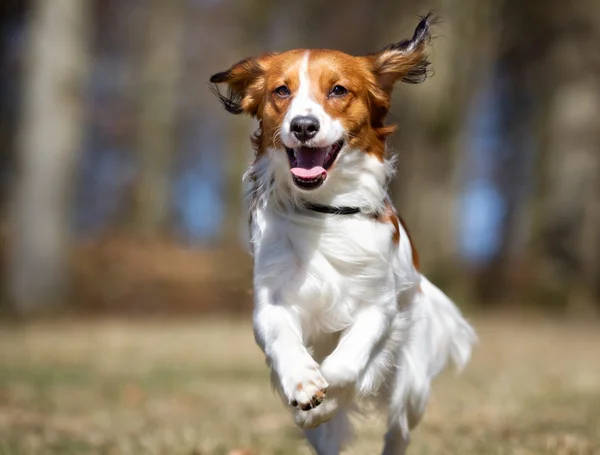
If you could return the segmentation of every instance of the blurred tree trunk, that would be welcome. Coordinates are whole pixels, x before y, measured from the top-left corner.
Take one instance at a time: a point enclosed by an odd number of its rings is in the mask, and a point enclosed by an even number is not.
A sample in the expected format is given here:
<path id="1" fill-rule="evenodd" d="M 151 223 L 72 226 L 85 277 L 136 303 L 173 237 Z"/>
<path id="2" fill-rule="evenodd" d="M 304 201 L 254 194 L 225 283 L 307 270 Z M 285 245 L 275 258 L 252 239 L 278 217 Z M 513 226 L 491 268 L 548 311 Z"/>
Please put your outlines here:
<path id="1" fill-rule="evenodd" d="M 171 158 L 178 146 L 175 129 L 177 123 L 179 86 L 183 65 L 183 39 L 186 4 L 185 0 L 152 0 L 148 6 L 145 24 L 143 24 L 144 35 L 142 71 L 140 75 L 139 103 L 140 107 L 137 131 L 137 148 L 139 155 L 139 171 L 136 188 L 134 219 L 136 230 L 145 238 L 155 238 L 163 234 L 170 216 L 170 207 L 172 162 Z"/>
<path id="2" fill-rule="evenodd" d="M 14 0 L 3 2 L 0 18 L 0 34 L 4 41 L 0 47 L 0 161 L 2 165 L 0 169 L 0 209 L 2 216 L 7 217 L 8 202 L 10 177 L 14 169 L 15 154 L 15 144 L 17 127 L 19 98 L 22 86 L 22 59 L 18 39 L 6 40 L 6 36 L 19 36 L 24 28 L 25 17 L 29 6 L 20 1 Z"/>
<path id="3" fill-rule="evenodd" d="M 477 300 L 487 306 L 497 303 L 517 301 L 527 260 L 526 245 L 529 240 L 528 231 L 531 196 L 529 184 L 533 180 L 532 158 L 539 139 L 539 133 L 536 120 L 540 112 L 540 67 L 536 60 L 545 49 L 540 46 L 549 32 L 544 17 L 539 17 L 537 4 L 512 0 L 506 0 L 499 10 L 500 25 L 503 31 L 498 42 L 496 60 L 492 66 L 492 86 L 499 100 L 498 119 L 499 132 L 502 142 L 501 149 L 496 151 L 492 174 L 492 178 L 501 195 L 504 206 L 504 214 L 499 227 L 500 248 L 493 259 L 474 273 L 474 295 Z"/>
<path id="4" fill-rule="evenodd" d="M 552 2 L 549 17 L 550 46 L 544 60 L 543 107 L 547 113 L 541 126 L 543 142 L 541 157 L 543 173 L 540 177 L 540 193 L 537 199 L 535 231 L 537 249 L 535 289 L 546 304 L 553 303 L 556 307 L 587 315 L 592 309 L 591 302 L 600 302 L 599 284 L 600 272 L 600 85 L 597 77 L 600 64 L 595 44 L 598 40 L 597 31 L 600 26 L 600 5 L 592 0 L 586 0 L 578 3 L 576 7 L 557 1 Z"/>
<path id="5" fill-rule="evenodd" d="M 89 12 L 90 3 L 86 0 L 33 1 L 29 26 L 24 89 L 24 102 L 18 141 L 18 168 L 14 187 L 11 230 L 12 240 L 8 255 L 8 302 L 20 313 L 63 301 L 66 295 L 68 280 L 68 255 L 71 202 L 75 165 L 84 127 L 83 92 L 88 64 Z"/>
<path id="6" fill-rule="evenodd" d="M 581 70 L 577 75 L 559 86 L 551 96 L 549 114 L 545 132 L 548 136 L 545 160 L 547 168 L 545 187 L 546 191 L 542 207 L 541 250 L 539 285 L 548 292 L 552 292 L 555 302 L 561 306 L 565 305 L 574 312 L 583 311 L 595 296 L 595 279 L 600 260 L 600 245 L 599 241 L 600 221 L 599 177 L 600 173 L 600 88 L 597 81 Z"/>

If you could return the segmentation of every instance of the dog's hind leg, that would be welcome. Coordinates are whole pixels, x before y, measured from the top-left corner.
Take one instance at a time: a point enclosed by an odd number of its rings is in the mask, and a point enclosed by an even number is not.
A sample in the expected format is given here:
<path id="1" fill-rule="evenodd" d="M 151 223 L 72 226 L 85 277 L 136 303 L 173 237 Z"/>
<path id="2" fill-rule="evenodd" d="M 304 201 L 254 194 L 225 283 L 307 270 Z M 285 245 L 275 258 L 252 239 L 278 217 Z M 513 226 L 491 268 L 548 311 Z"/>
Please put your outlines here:
<path id="1" fill-rule="evenodd" d="M 402 432 L 398 429 L 394 429 L 386 434 L 384 450 L 382 455 L 405 455 L 410 442 L 410 436 L 402 434 Z"/>
<path id="2" fill-rule="evenodd" d="M 422 383 L 418 393 L 413 392 L 406 395 L 403 382 L 397 382 L 395 391 L 391 398 L 390 409 L 388 420 L 388 430 L 385 436 L 385 443 L 383 455 L 405 455 L 408 446 L 410 442 L 409 432 L 416 427 L 422 418 L 429 393 L 429 383 Z"/>
<path id="3" fill-rule="evenodd" d="M 388 430 L 385 436 L 385 443 L 383 455 L 405 455 L 410 442 L 410 431 L 418 425 L 424 413 L 430 390 L 430 385 L 423 371 L 419 371 L 418 364 L 412 361 L 405 351 L 398 359 L 398 366 L 389 401 Z"/>
<path id="4" fill-rule="evenodd" d="M 396 421 L 396 418 L 389 421 L 388 430 L 385 436 L 385 443 L 382 455 L 405 455 L 410 442 L 410 439 L 408 425 L 404 416 L 403 422 Z"/>
<path id="5" fill-rule="evenodd" d="M 351 438 L 352 430 L 347 410 L 341 409 L 335 414 L 331 420 L 318 426 L 317 428 L 304 430 L 304 434 L 314 449 L 317 455 L 338 455 L 343 446 Z"/>

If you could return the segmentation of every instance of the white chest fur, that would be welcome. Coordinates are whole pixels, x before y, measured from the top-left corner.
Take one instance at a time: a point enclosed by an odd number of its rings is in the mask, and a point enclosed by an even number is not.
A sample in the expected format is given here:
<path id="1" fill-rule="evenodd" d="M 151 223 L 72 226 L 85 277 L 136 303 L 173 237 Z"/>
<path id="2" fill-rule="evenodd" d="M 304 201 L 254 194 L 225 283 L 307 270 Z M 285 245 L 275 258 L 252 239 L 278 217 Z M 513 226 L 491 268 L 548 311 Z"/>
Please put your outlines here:
<path id="1" fill-rule="evenodd" d="M 377 221 L 365 215 L 344 216 L 313 213 L 287 215 L 266 211 L 259 215 L 260 234 L 255 240 L 255 286 L 267 292 L 272 303 L 284 306 L 299 316 L 305 337 L 318 332 L 330 333 L 342 330 L 351 324 L 355 313 L 366 305 L 377 304 L 389 307 L 389 311 L 394 311 L 397 288 L 394 263 L 398 260 L 398 246 L 392 242 L 392 226 Z"/>

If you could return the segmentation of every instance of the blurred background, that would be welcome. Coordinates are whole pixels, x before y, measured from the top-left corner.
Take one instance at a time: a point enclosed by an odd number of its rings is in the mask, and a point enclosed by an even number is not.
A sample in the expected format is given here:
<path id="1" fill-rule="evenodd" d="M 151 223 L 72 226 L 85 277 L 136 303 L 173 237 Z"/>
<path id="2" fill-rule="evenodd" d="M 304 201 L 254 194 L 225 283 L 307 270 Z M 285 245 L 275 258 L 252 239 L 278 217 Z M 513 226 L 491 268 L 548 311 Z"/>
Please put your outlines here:
<path id="1" fill-rule="evenodd" d="M 504 358 L 516 372 L 530 364 L 547 373 L 530 381 L 534 389 L 549 380 L 549 390 L 569 376 L 568 396 L 548 394 L 558 424 L 545 427 L 530 453 L 595 453 L 600 417 L 600 372 L 590 360 L 600 349 L 597 328 L 587 331 L 569 321 L 597 322 L 600 309 L 600 3 L 596 0 L 396 0 L 373 2 L 365 0 L 298 1 L 278 0 L 3 0 L 0 9 L 0 172 L 1 230 L 0 445 L 1 453 L 87 453 L 91 433 L 110 446 L 114 414 L 94 416 L 83 437 L 65 422 L 74 415 L 80 423 L 91 407 L 136 406 L 160 395 L 165 407 L 186 415 L 172 390 L 214 381 L 215 388 L 189 391 L 181 405 L 198 400 L 207 414 L 204 422 L 240 420 L 233 402 L 224 407 L 216 390 L 245 376 L 256 377 L 256 394 L 268 393 L 266 375 L 247 323 L 252 304 L 251 261 L 243 246 L 246 215 L 242 206 L 241 176 L 253 157 L 249 139 L 254 121 L 226 114 L 208 88 L 209 76 L 250 55 L 299 47 L 335 48 L 354 54 L 368 53 L 412 35 L 419 16 L 433 9 L 442 19 L 431 47 L 434 77 L 419 86 L 398 84 L 389 121 L 400 125 L 390 144 L 398 158 L 398 172 L 390 191 L 417 244 L 424 271 L 477 320 L 484 353 L 501 363 Z M 207 432 L 197 453 L 234 453 L 235 445 L 250 446 L 254 453 L 293 453 L 241 431 L 220 439 L 214 429 Z M 436 441 L 435 419 L 469 408 L 461 399 L 479 390 L 483 402 L 490 384 L 505 380 L 492 364 L 476 363 L 469 390 L 433 413 L 432 441 Z M 147 447 L 141 437 L 108 453 L 178 453 L 163 440 Z M 473 423 L 488 418 L 499 425 L 489 437 L 497 447 L 512 434 L 503 412 L 486 417 L 473 409 Z M 39 435 L 32 428 L 53 430 L 85 445 L 41 451 L 52 432 Z M 60 393 L 80 387 L 97 395 L 78 395 L 66 411 Z M 256 424 L 271 436 L 283 411 L 273 404 L 273 420 Z M 520 320 L 532 313 L 553 315 L 552 327 Z M 231 363 L 201 347 L 218 345 L 226 340 Z M 495 389 L 505 391 L 526 385 L 517 372 Z M 263 416 L 249 391 L 244 419 Z M 132 434 L 147 435 L 149 404 Z M 569 366 L 543 356 L 550 345 L 555 357 L 570 357 Z M 562 339 L 579 340 L 577 356 L 571 346 L 551 344 Z M 24 435 L 2 446 L 2 435 L 17 434 L 24 427 Z M 565 427 L 575 399 L 580 413 Z M 479 453 L 477 447 L 461 448 L 449 453 Z M 169 319 L 189 315 L 185 328 Z M 173 430 L 177 442 L 196 438 Z M 194 345 L 200 357 L 182 356 Z M 150 326 L 133 323 L 150 315 Z M 428 445 L 421 453 L 443 453 Z M 499 392 L 500 408 L 510 399 Z M 76 324 L 65 322 L 72 316 L 82 316 Z M 595 414 L 582 411 L 594 403 Z"/>
<path id="2" fill-rule="evenodd" d="M 249 136 L 255 127 L 251 120 L 226 115 L 208 88 L 208 77 L 249 55 L 298 47 L 337 48 L 356 55 L 373 51 L 411 35 L 419 15 L 428 13 L 422 2 L 406 0 L 372 3 L 362 0 L 319 1 L 219 0 L 62 0 L 54 2 L 4 0 L 1 21 L 0 149 L 4 263 L 2 293 L 6 307 L 22 313 L 58 305 L 94 312 L 247 311 L 251 304 L 249 259 L 242 246 L 246 218 L 241 203 L 241 175 L 252 158 Z M 390 192 L 413 233 L 426 273 L 472 306 L 529 305 L 548 310 L 589 314 L 600 309 L 600 57 L 600 4 L 596 1 L 432 0 L 428 6 L 441 16 L 431 54 L 436 75 L 421 86 L 398 85 L 389 121 L 400 125 L 390 144 L 398 155 L 398 173 Z"/>

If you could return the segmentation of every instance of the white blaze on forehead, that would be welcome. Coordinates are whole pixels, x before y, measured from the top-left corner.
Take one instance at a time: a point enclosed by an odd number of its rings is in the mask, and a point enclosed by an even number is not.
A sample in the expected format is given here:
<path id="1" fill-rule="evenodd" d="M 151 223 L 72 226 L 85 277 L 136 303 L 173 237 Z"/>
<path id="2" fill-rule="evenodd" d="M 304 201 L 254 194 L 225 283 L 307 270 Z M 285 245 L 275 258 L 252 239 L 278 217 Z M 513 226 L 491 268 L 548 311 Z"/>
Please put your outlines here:
<path id="1" fill-rule="evenodd" d="M 295 117 L 313 114 L 318 117 L 319 111 L 323 111 L 323 107 L 314 101 L 311 95 L 311 81 L 308 66 L 310 51 L 307 51 L 304 55 L 301 62 L 298 75 L 299 81 L 298 91 L 294 95 L 293 100 L 286 116 L 285 120 L 290 121 Z"/>
<path id="2" fill-rule="evenodd" d="M 320 128 L 319 131 L 312 141 L 312 146 L 317 147 L 327 146 L 337 141 L 342 137 L 344 130 L 339 121 L 333 119 L 325 112 L 324 108 L 319 102 L 315 100 L 312 89 L 319 86 L 311 80 L 309 64 L 310 50 L 303 55 L 298 75 L 299 83 L 298 89 L 293 95 L 292 101 L 284 119 L 282 127 L 282 138 L 284 143 L 291 148 L 298 145 L 296 140 L 290 132 L 290 123 L 295 117 L 308 115 L 313 116 L 319 121 Z"/>

